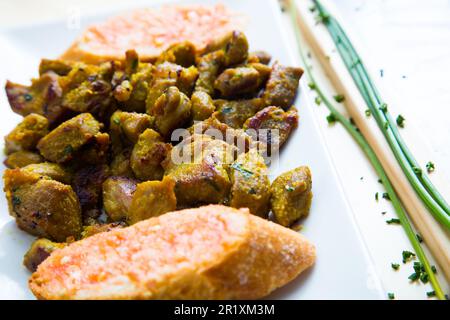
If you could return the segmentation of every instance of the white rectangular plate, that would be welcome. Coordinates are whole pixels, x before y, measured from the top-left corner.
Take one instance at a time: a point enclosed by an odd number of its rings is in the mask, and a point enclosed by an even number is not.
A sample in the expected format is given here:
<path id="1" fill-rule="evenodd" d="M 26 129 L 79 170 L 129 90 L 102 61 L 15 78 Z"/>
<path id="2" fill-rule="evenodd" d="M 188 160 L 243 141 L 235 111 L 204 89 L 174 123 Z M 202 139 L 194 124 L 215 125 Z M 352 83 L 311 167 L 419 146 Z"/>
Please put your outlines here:
<path id="1" fill-rule="evenodd" d="M 268 298 L 281 299 L 374 299 L 385 297 L 374 272 L 348 206 L 313 117 L 304 79 L 296 104 L 300 114 L 300 125 L 281 152 L 279 163 L 271 167 L 271 179 L 283 172 L 302 165 L 309 165 L 313 174 L 313 187 L 314 197 L 310 215 L 303 222 L 304 227 L 302 232 L 317 246 L 317 264 L 285 287 L 277 291 Z M 3 86 L 6 79 L 27 83 L 30 78 L 37 75 L 38 64 L 41 58 L 55 58 L 68 47 L 80 30 L 71 30 L 67 28 L 65 20 L 0 32 L 0 80 Z M 22 266 L 22 259 L 33 238 L 18 229 L 8 214 L 8 210 L 4 195 L 1 195 L 0 203 L 0 299 L 32 299 L 33 297 L 26 284 L 30 273 Z M 248 16 L 249 22 L 245 32 L 249 39 L 251 50 L 265 50 L 272 54 L 274 58 L 284 64 L 293 65 L 293 60 L 289 49 L 292 44 L 286 42 L 281 23 L 281 15 L 276 0 L 231 0 L 226 2 L 227 6 Z M 0 102 L 2 109 L 0 121 L 0 132 L 3 137 L 16 125 L 20 118 L 9 110 L 4 90 L 0 94 Z M 113 13 L 125 9 L 120 7 L 115 7 L 107 13 L 103 13 L 92 17 L 81 17 L 81 28 L 92 22 L 100 21 Z M 210 0 L 194 2 L 210 4 L 218 1 Z M 155 5 L 155 1 L 149 1 L 147 6 Z M 141 1 L 138 6 L 146 6 Z M 2 164 L 1 173 L 5 169 Z"/>

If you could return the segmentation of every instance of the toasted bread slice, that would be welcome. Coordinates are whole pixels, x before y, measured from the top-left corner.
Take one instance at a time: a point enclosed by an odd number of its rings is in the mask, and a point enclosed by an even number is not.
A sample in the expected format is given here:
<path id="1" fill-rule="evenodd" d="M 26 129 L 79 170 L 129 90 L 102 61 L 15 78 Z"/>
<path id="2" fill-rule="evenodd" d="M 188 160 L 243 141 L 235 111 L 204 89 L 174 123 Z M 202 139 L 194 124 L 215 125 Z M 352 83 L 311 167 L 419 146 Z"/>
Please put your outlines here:
<path id="1" fill-rule="evenodd" d="M 237 28 L 242 28 L 245 24 L 244 17 L 227 9 L 224 5 L 218 4 L 213 6 L 199 5 L 167 5 L 160 8 L 139 9 L 110 18 L 104 22 L 92 25 L 85 30 L 82 34 L 60 58 L 65 60 L 76 61 L 81 61 L 94 64 L 112 60 L 123 60 L 125 51 L 132 49 L 137 51 L 141 61 L 154 61 L 162 51 L 176 43 L 188 41 L 194 44 L 197 50 L 202 50 L 207 43 Z"/>
<path id="2" fill-rule="evenodd" d="M 28 282 L 33 293 L 40 299 L 252 299 L 264 297 L 277 288 L 286 284 L 315 262 L 315 247 L 301 235 L 291 230 L 248 213 L 248 209 L 235 209 L 219 205 L 211 205 L 198 208 L 173 212 L 143 221 L 129 227 L 95 235 L 56 251 L 40 265 Z"/>

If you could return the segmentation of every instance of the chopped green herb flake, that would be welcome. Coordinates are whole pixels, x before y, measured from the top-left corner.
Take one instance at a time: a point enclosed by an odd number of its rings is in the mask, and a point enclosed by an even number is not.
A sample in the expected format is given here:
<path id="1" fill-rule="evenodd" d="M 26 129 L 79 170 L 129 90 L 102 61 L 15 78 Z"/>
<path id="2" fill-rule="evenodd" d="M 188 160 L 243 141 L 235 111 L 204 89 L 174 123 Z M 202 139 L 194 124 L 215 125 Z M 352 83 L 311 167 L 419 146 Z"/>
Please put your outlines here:
<path id="1" fill-rule="evenodd" d="M 405 119 L 402 115 L 398 115 L 396 119 L 396 121 L 397 125 L 401 128 L 404 128 L 404 123 Z"/>
<path id="2" fill-rule="evenodd" d="M 333 97 L 336 102 L 340 103 L 344 101 L 345 101 L 345 96 L 341 94 L 337 94 L 339 95 L 336 95 Z"/>
<path id="3" fill-rule="evenodd" d="M 428 163 L 427 161 L 426 168 L 428 173 L 430 173 L 434 171 L 435 171 L 435 166 L 433 162 L 429 161 Z"/>
<path id="4" fill-rule="evenodd" d="M 383 215 L 384 215 L 388 212 L 384 211 L 380 213 L 382 214 Z"/>
<path id="5" fill-rule="evenodd" d="M 437 272 L 436 266 L 432 265 L 431 268 L 432 271 L 435 275 Z"/>
<path id="6" fill-rule="evenodd" d="M 402 259 L 403 263 L 405 263 L 411 259 L 413 259 L 415 256 L 416 255 L 412 252 L 405 250 L 406 251 L 402 251 Z"/>
<path id="7" fill-rule="evenodd" d="M 31 101 L 33 97 L 32 96 L 31 94 L 26 93 L 25 95 L 24 93 L 24 97 L 25 101 L 29 102 L 30 101 Z"/>
<path id="8" fill-rule="evenodd" d="M 416 273 L 414 273 L 412 274 L 407 278 L 413 282 L 418 280 L 419 279 L 419 275 Z"/>
<path id="9" fill-rule="evenodd" d="M 288 192 L 293 192 L 295 190 L 292 186 L 286 185 L 285 188 Z"/>
<path id="10" fill-rule="evenodd" d="M 230 113 L 231 111 L 232 113 L 233 108 L 231 107 L 224 107 L 223 109 L 222 107 L 221 113 L 226 114 Z"/>
<path id="11" fill-rule="evenodd" d="M 421 244 L 423 242 L 423 238 L 418 234 L 416 234 L 417 241 L 418 240 Z"/>
<path id="12" fill-rule="evenodd" d="M 425 284 L 429 282 L 429 276 L 426 272 L 422 272 L 424 273 L 421 273 L 420 277 L 420 281 Z"/>
<path id="13" fill-rule="evenodd" d="M 370 117 L 371 116 L 371 112 L 370 109 L 366 109 L 365 112 L 366 117 Z"/>
<path id="14" fill-rule="evenodd" d="M 253 172 L 242 167 L 242 165 L 238 163 L 234 163 L 230 166 L 234 169 L 241 173 L 245 178 L 249 178 L 253 176 L 254 173 Z"/>
<path id="15" fill-rule="evenodd" d="M 118 118 L 114 118 L 113 121 L 116 125 L 120 125 L 120 120 Z"/>
<path id="16" fill-rule="evenodd" d="M 391 265 L 392 269 L 397 270 L 399 269 L 400 265 L 401 264 L 395 263 L 391 263 Z"/>
<path id="17" fill-rule="evenodd" d="M 332 113 L 330 113 L 326 118 L 329 124 L 332 124 L 336 122 L 337 120 L 334 114 Z"/>
<path id="18" fill-rule="evenodd" d="M 381 105 L 379 109 L 383 112 L 387 112 L 388 108 L 387 110 L 387 105 L 388 104 L 385 103 L 381 104 Z"/>
<path id="19" fill-rule="evenodd" d="M 382 194 L 382 197 L 387 200 L 390 201 L 391 199 L 388 193 L 387 194 L 386 192 Z"/>
<path id="20" fill-rule="evenodd" d="M 400 220 L 396 218 L 392 218 L 392 219 L 386 221 L 387 224 L 400 224 L 401 222 Z"/>
<path id="21" fill-rule="evenodd" d="M 388 298 L 391 300 L 395 299 L 395 297 L 394 293 L 388 293 Z"/>
<path id="22" fill-rule="evenodd" d="M 420 175 L 422 174 L 422 169 L 418 167 L 413 166 L 412 168 L 415 174 Z"/>
<path id="23" fill-rule="evenodd" d="M 315 96 L 315 101 L 316 105 L 320 105 L 322 101 L 320 97 L 318 95 L 316 98 Z"/>
<path id="24" fill-rule="evenodd" d="M 14 195 L 12 197 L 12 202 L 14 206 L 20 205 L 21 203 L 21 202 L 20 198 Z"/>
<path id="25" fill-rule="evenodd" d="M 430 291 L 426 293 L 427 297 L 435 297 L 436 296 L 436 292 L 433 290 L 434 291 Z"/>
<path id="26" fill-rule="evenodd" d="M 316 88 L 316 87 L 315 83 L 311 82 L 307 84 L 309 85 L 308 86 L 311 90 L 315 90 Z"/>
<path id="27" fill-rule="evenodd" d="M 377 191 L 375 194 L 375 199 L 377 202 L 379 198 L 379 194 Z"/>
<path id="28" fill-rule="evenodd" d="M 63 154 L 65 155 L 69 155 L 73 153 L 74 150 L 73 149 L 72 145 L 67 145 L 63 150 Z"/>

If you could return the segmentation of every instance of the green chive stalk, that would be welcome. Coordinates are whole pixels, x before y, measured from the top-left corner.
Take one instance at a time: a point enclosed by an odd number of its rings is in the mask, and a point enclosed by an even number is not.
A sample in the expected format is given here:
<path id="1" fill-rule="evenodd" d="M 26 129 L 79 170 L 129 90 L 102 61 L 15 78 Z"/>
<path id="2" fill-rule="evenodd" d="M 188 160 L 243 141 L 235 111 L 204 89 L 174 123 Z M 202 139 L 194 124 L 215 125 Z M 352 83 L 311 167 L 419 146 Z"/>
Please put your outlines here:
<path id="1" fill-rule="evenodd" d="M 313 0 L 318 11 L 320 20 L 324 23 L 337 47 L 342 59 L 369 108 L 370 111 L 384 135 L 403 171 L 416 192 L 435 218 L 438 221 L 448 229 L 450 229 L 450 207 L 442 196 L 424 173 L 401 137 L 393 119 L 387 109 L 387 105 L 383 102 L 379 93 L 363 64 L 361 59 L 338 22 L 325 9 L 318 0 Z"/>
<path id="2" fill-rule="evenodd" d="M 363 135 L 353 126 L 351 122 L 336 109 L 321 89 L 313 76 L 311 66 L 307 63 L 306 58 L 301 45 L 301 38 L 296 21 L 297 22 L 298 18 L 296 9 L 292 2 L 295 0 L 288 0 L 288 9 L 292 22 L 301 59 L 310 82 L 310 86 L 317 94 L 321 100 L 330 112 L 331 118 L 341 123 L 348 132 L 355 140 L 364 152 L 380 178 L 392 202 L 396 213 L 419 260 L 422 264 L 429 277 L 429 280 L 435 292 L 438 299 L 445 300 L 445 296 L 437 279 L 432 269 L 428 259 L 422 248 L 414 230 L 401 203 L 381 163 Z"/>

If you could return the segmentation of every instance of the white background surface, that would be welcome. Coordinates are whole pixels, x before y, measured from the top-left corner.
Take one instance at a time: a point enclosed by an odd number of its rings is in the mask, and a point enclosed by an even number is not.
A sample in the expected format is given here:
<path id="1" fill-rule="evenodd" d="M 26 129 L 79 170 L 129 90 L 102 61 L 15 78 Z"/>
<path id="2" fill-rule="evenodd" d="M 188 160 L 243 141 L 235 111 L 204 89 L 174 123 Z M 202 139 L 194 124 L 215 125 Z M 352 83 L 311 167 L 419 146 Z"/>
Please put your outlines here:
<path id="1" fill-rule="evenodd" d="M 406 118 L 406 127 L 402 133 L 420 162 L 424 164 L 430 160 L 436 163 L 437 171 L 431 175 L 448 200 L 450 195 L 446 186 L 450 171 L 450 95 L 448 75 L 450 68 L 450 2 L 443 0 L 420 1 L 416 0 L 336 0 L 334 4 L 338 12 L 352 30 L 359 47 L 363 49 L 363 59 L 375 73 L 383 68 L 383 76 L 376 79 L 393 115 L 400 113 Z M 381 277 L 384 288 L 389 292 L 394 292 L 397 298 L 426 298 L 425 292 L 431 290 L 429 285 L 410 284 L 406 278 L 412 273 L 412 264 L 402 265 L 396 273 L 390 267 L 391 262 L 401 262 L 401 251 L 411 248 L 400 226 L 386 225 L 385 220 L 393 217 L 391 205 L 384 200 L 375 201 L 374 193 L 383 191 L 366 158 L 340 126 L 328 126 L 324 116 L 328 115 L 323 106 L 313 109 L 341 182 L 375 266 L 376 273 Z M 11 1 L 0 0 L 0 27 L 17 26 L 59 17 L 67 17 L 77 12 L 88 14 L 107 4 L 123 2 L 118 0 L 42 1 L 22 0 Z M 287 23 L 285 29 L 288 37 L 292 36 Z M 381 211 L 388 211 L 384 217 Z"/>

